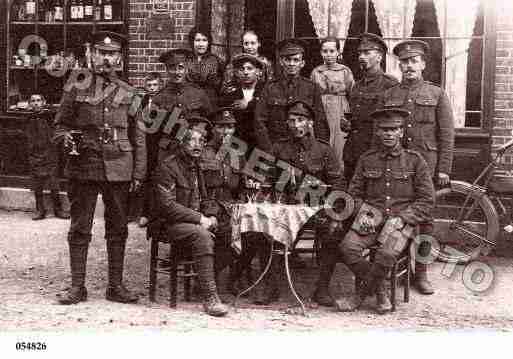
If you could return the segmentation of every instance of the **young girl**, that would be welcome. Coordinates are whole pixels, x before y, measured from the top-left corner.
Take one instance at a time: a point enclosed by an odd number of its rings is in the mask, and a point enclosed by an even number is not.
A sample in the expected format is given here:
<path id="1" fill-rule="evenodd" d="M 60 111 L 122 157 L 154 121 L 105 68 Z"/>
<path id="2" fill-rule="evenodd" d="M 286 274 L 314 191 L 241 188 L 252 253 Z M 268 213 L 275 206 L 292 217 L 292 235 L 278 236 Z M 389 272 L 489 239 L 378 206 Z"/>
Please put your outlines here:
<path id="1" fill-rule="evenodd" d="M 343 151 L 346 133 L 342 132 L 340 124 L 345 125 L 346 120 L 343 114 L 350 112 L 349 105 L 347 97 L 354 83 L 354 78 L 352 72 L 348 67 L 337 62 L 337 58 L 340 53 L 339 41 L 333 37 L 329 37 L 321 41 L 321 55 L 323 59 L 323 64 L 314 68 L 311 74 L 311 80 L 318 84 L 321 89 L 321 97 L 326 115 L 330 128 L 330 143 L 334 149 L 338 160 L 343 166 Z"/>
<path id="2" fill-rule="evenodd" d="M 261 45 L 257 34 L 252 30 L 248 30 L 243 33 L 241 40 L 242 40 L 243 53 L 257 57 L 263 63 L 263 69 L 259 70 L 258 80 L 264 84 L 274 79 L 274 71 L 272 62 L 265 57 L 259 54 L 259 50 Z M 227 66 L 224 75 L 222 90 L 223 93 L 229 92 L 229 87 L 233 86 L 237 82 L 234 76 L 234 67 L 231 61 Z"/>

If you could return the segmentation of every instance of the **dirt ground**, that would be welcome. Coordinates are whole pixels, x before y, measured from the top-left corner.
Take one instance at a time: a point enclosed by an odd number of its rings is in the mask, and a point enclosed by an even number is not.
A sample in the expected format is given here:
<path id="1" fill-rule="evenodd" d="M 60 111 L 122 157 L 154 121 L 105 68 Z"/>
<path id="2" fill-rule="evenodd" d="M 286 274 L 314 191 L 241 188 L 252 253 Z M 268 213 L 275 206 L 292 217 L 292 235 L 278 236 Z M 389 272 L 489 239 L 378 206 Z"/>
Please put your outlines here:
<path id="1" fill-rule="evenodd" d="M 399 300 L 398 311 L 384 316 L 375 315 L 372 310 L 374 299 L 368 299 L 363 309 L 354 313 L 337 313 L 329 308 L 309 308 L 307 317 L 287 313 L 287 309 L 295 303 L 282 278 L 282 298 L 278 304 L 263 308 L 252 304 L 249 298 L 243 298 L 238 309 L 232 309 L 228 317 L 220 319 L 204 315 L 200 302 L 185 303 L 180 295 L 177 309 L 168 308 L 166 280 L 160 277 L 157 303 L 151 303 L 148 299 L 149 244 L 145 238 L 145 231 L 130 223 L 130 234 L 126 260 L 125 283 L 141 295 L 140 302 L 132 306 L 105 301 L 104 294 L 107 277 L 105 244 L 103 238 L 103 220 L 95 219 L 94 236 L 89 253 L 87 284 L 89 295 L 88 301 L 74 306 L 60 306 L 55 304 L 55 295 L 69 285 L 69 269 L 66 236 L 69 222 L 52 218 L 37 222 L 30 220 L 30 213 L 0 211 L 0 332 L 33 331 L 59 331 L 99 329 L 103 331 L 113 331 L 121 329 L 150 329 L 179 332 L 193 332 L 202 329 L 224 329 L 232 331 L 257 331 L 264 330 L 305 332 L 334 329 L 351 330 L 384 329 L 425 331 L 436 329 L 486 328 L 510 331 L 513 327 L 513 260 L 505 258 L 486 258 L 482 259 L 494 270 L 495 278 L 492 288 L 481 294 L 470 291 L 462 279 L 463 267 L 458 265 L 450 277 L 443 275 L 444 264 L 436 263 L 432 266 L 430 274 L 437 291 L 435 295 L 423 296 L 413 290 L 409 304 Z M 293 270 L 298 291 L 306 297 L 312 291 L 318 268 L 311 263 L 306 268 Z M 332 291 L 338 295 L 353 291 L 352 277 L 344 266 L 340 264 L 332 281 Z M 221 296 L 229 301 L 234 298 L 221 289 Z M 402 288 L 398 294 L 402 296 Z"/>

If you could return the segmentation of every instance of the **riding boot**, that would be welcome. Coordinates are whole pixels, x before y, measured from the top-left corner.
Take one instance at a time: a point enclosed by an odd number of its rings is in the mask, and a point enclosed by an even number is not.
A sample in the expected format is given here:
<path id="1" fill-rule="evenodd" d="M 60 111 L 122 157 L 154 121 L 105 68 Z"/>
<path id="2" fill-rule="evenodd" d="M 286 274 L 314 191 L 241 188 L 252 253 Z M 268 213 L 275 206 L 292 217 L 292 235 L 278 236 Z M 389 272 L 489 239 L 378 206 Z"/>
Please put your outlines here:
<path id="1" fill-rule="evenodd" d="M 415 262 L 415 274 L 414 285 L 418 291 L 422 294 L 429 295 L 434 293 L 434 289 L 431 283 L 428 278 L 427 271 L 427 265 L 419 262 Z"/>
<path id="2" fill-rule="evenodd" d="M 111 238 L 107 240 L 108 268 L 108 286 L 106 292 L 106 299 L 110 301 L 125 303 L 134 303 L 138 301 L 138 296 L 132 293 L 122 285 L 124 261 L 126 241 L 124 240 L 116 240 Z"/>
<path id="3" fill-rule="evenodd" d="M 382 283 L 377 287 L 376 292 L 376 298 L 377 302 L 376 306 L 376 310 L 378 314 L 384 314 L 391 311 L 392 309 L 392 305 L 389 298 L 384 281 L 382 281 Z"/>
<path id="4" fill-rule="evenodd" d="M 337 310 L 341 312 L 346 312 L 353 311 L 359 308 L 365 299 L 371 292 L 372 271 L 373 267 L 367 260 L 363 259 L 355 264 L 347 265 L 353 272 L 356 278 L 360 281 L 360 285 L 357 286 L 355 293 L 347 297 L 342 297 L 334 301 L 334 305 Z"/>
<path id="5" fill-rule="evenodd" d="M 320 305 L 329 307 L 333 305 L 333 298 L 329 291 L 329 286 L 331 278 L 335 269 L 336 263 L 336 259 L 334 255 L 325 251 L 323 251 L 321 258 L 319 276 L 314 294 L 311 299 Z"/>
<path id="6" fill-rule="evenodd" d="M 89 245 L 88 242 L 80 243 L 75 243 L 69 242 L 70 263 L 71 275 L 71 287 L 64 295 L 60 295 L 58 300 L 59 304 L 67 305 L 74 304 L 87 300 L 87 292 L 85 285 L 86 270 L 88 250 Z"/>
<path id="7" fill-rule="evenodd" d="M 218 295 L 215 279 L 214 268 L 214 257 L 211 255 L 205 255 L 197 258 L 196 267 L 198 274 L 198 281 L 203 297 L 203 304 L 205 312 L 210 315 L 218 317 L 225 316 L 228 312 L 227 306 L 222 303 Z"/>
<path id="8" fill-rule="evenodd" d="M 71 218 L 70 217 L 69 213 L 65 212 L 62 207 L 62 204 L 60 200 L 59 193 L 58 191 L 53 191 L 52 189 L 51 194 L 52 202 L 53 204 L 54 214 L 56 218 L 67 219 Z"/>
<path id="9" fill-rule="evenodd" d="M 40 220 L 45 219 L 46 215 L 46 212 L 44 204 L 44 200 L 43 191 L 41 190 L 37 190 L 34 192 L 35 196 L 36 206 L 36 210 L 35 214 L 32 218 L 32 220 Z"/>

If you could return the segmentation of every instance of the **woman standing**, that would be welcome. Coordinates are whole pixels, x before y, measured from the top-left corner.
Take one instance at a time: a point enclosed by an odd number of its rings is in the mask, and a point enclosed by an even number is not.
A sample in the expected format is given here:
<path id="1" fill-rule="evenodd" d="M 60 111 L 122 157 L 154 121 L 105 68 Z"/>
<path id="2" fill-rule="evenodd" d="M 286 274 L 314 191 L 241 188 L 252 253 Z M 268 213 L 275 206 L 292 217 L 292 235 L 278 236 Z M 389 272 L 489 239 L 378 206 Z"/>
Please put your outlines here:
<path id="1" fill-rule="evenodd" d="M 344 113 L 350 112 L 347 97 L 354 83 L 354 78 L 352 72 L 348 67 L 336 62 L 340 52 L 340 48 L 338 40 L 333 37 L 328 37 L 321 41 L 321 54 L 324 63 L 314 68 L 311 74 L 311 80 L 318 84 L 321 89 L 321 96 L 323 105 L 330 128 L 330 143 L 334 149 L 338 160 L 343 166 L 343 150 L 346 139 L 346 133 L 341 131 L 341 126 L 346 129 L 347 121 L 344 117 Z"/>
<path id="2" fill-rule="evenodd" d="M 193 27 L 189 33 L 188 39 L 193 53 L 193 57 L 188 65 L 187 80 L 197 85 L 206 91 L 209 98 L 213 104 L 217 105 L 218 93 L 221 85 L 224 68 L 224 64 L 220 58 L 210 52 L 210 48 L 212 40 L 209 31 L 200 27 Z"/>

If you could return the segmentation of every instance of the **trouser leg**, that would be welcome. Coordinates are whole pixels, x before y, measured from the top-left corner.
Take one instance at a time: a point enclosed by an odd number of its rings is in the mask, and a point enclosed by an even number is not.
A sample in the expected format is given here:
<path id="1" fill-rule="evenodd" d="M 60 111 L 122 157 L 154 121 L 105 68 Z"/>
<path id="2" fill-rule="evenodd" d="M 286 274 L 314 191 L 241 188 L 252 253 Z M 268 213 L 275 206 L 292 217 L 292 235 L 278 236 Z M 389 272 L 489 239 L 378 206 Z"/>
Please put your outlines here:
<path id="1" fill-rule="evenodd" d="M 71 180 L 69 194 L 71 209 L 71 218 L 70 229 L 68 235 L 68 241 L 70 257 L 70 267 L 72 283 L 68 292 L 60 296 L 59 301 L 60 304 L 74 304 L 86 300 L 87 296 L 85 285 L 86 270 L 88 249 L 91 238 L 91 229 L 98 191 L 98 187 L 96 182 L 87 182 Z"/>
<path id="2" fill-rule="evenodd" d="M 434 289 L 432 284 L 428 277 L 428 265 L 416 260 L 415 263 L 415 270 L 414 287 L 420 292 L 418 293 L 429 295 L 434 293 Z M 429 256 L 431 249 L 431 243 L 428 241 L 422 241 L 417 249 L 418 256 L 425 258 L 429 258 Z M 424 224 L 419 224 L 419 235 L 431 235 L 433 232 L 433 223 L 428 223 Z"/>
<path id="3" fill-rule="evenodd" d="M 34 220 L 43 220 L 46 216 L 46 212 L 44 204 L 44 198 L 43 191 L 45 180 L 45 178 L 34 176 L 32 180 L 32 185 L 34 193 L 36 205 L 36 210 L 34 216 L 31 218 Z"/>
<path id="4" fill-rule="evenodd" d="M 103 182 L 101 186 L 101 191 L 103 200 L 105 207 L 105 238 L 107 243 L 108 265 L 108 286 L 105 297 L 109 300 L 124 303 L 133 303 L 137 301 L 138 297 L 125 288 L 123 282 L 124 263 L 126 243 L 128 235 L 127 218 L 128 196 L 129 186 L 129 182 Z"/>
<path id="5" fill-rule="evenodd" d="M 51 175 L 49 180 L 51 192 L 51 196 L 54 213 L 55 217 L 58 218 L 64 219 L 68 219 L 70 218 L 70 214 L 65 212 L 62 206 L 62 203 L 60 199 L 59 190 L 59 184 L 58 179 L 55 175 Z"/>

